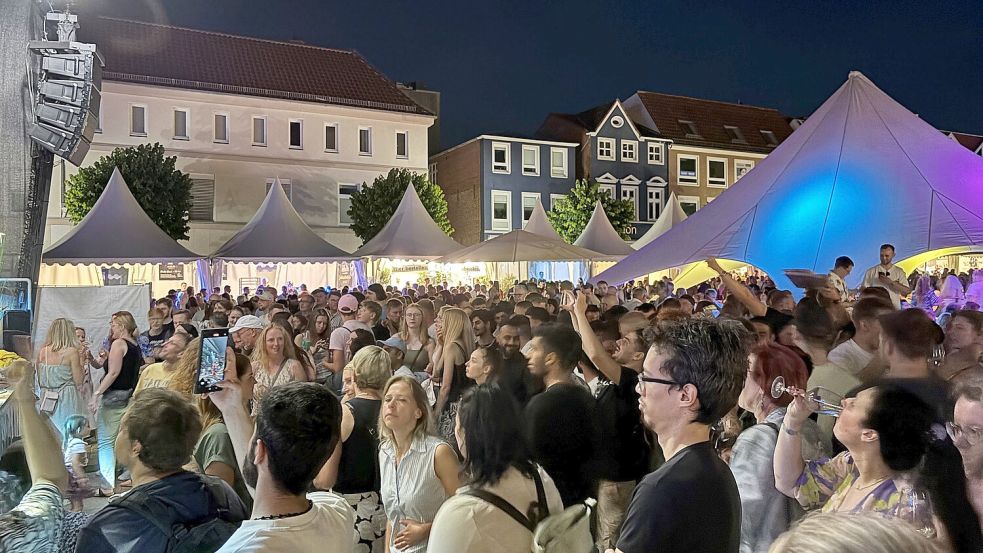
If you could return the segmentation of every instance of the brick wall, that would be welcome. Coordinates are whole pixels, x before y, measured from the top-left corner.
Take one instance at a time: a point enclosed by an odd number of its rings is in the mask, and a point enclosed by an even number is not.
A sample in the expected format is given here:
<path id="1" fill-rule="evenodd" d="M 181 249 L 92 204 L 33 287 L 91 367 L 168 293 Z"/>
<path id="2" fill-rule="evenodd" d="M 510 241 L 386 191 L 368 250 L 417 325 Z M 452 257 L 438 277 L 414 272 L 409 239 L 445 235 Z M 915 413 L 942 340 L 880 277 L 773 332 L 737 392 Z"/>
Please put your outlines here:
<path id="1" fill-rule="evenodd" d="M 480 176 L 481 170 L 480 141 L 476 140 L 451 150 L 434 156 L 430 160 L 431 165 L 436 165 L 437 173 L 437 183 L 444 192 L 448 205 L 449 220 L 455 231 L 453 238 L 465 246 L 477 243 L 482 239 L 481 196 Z"/>

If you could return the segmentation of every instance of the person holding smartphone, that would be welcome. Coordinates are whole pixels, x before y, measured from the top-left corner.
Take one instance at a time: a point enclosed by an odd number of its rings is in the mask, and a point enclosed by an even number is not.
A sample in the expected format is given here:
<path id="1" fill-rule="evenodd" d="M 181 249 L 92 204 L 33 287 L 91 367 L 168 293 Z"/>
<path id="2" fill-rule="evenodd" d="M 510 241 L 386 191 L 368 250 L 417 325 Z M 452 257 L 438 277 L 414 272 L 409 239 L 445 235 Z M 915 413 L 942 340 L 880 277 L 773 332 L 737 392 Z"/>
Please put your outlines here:
<path id="1" fill-rule="evenodd" d="M 892 304 L 895 308 L 900 308 L 901 298 L 910 294 L 911 290 L 904 270 L 892 263 L 896 253 L 893 244 L 882 244 L 879 256 L 880 263 L 866 271 L 862 283 L 862 287 L 879 287 L 887 290 Z"/>

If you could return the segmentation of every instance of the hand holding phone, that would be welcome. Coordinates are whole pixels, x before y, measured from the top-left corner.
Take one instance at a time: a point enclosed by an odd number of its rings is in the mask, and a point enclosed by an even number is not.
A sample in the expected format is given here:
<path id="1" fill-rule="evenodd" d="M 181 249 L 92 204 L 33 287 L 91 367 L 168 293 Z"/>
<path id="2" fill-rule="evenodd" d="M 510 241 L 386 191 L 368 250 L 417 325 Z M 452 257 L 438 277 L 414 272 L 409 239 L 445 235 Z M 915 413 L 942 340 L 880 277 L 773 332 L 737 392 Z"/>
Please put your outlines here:
<path id="1" fill-rule="evenodd" d="M 198 394 L 215 391 L 221 389 L 216 385 L 225 379 L 227 364 L 226 350 L 228 346 L 229 335 L 227 328 L 219 328 L 215 329 L 206 329 L 201 332 L 201 345 L 195 382 L 194 393 Z"/>

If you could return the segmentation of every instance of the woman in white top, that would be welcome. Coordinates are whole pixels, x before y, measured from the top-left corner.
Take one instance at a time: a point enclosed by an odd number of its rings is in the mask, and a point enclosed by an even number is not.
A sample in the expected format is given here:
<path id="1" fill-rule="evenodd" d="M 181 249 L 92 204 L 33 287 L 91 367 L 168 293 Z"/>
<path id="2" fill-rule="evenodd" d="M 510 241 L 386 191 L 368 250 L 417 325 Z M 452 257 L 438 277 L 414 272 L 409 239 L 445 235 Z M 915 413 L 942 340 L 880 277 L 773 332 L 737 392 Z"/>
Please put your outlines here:
<path id="1" fill-rule="evenodd" d="M 467 493 L 472 490 L 479 490 L 496 495 L 521 513 L 557 514 L 563 510 L 562 501 L 554 483 L 546 473 L 532 461 L 522 430 L 518 409 L 511 395 L 495 385 L 477 385 L 466 393 L 460 402 L 456 420 L 455 435 L 464 459 L 464 472 L 471 481 L 442 505 L 431 528 L 428 553 L 524 553 L 531 550 L 532 533 L 506 512 L 485 500 Z M 542 481 L 547 504 L 545 508 L 537 503 L 536 476 Z"/>
<path id="2" fill-rule="evenodd" d="M 953 305 L 961 306 L 966 301 L 965 292 L 962 283 L 956 275 L 950 273 L 943 281 L 940 288 L 941 303 L 939 309 L 939 313 L 944 312 L 946 307 Z"/>
<path id="3" fill-rule="evenodd" d="M 983 269 L 977 269 L 972 271 L 971 282 L 967 287 L 965 296 L 967 302 L 972 302 L 983 305 Z"/>
<path id="4" fill-rule="evenodd" d="M 428 541 L 433 520 L 444 501 L 454 494 L 459 484 L 458 474 L 460 469 L 457 456 L 449 445 L 429 433 L 432 418 L 426 393 L 414 377 L 396 376 L 389 380 L 383 393 L 383 401 L 378 427 L 380 441 L 379 462 L 381 477 L 381 496 L 387 516 L 385 535 L 386 552 L 415 553 L 427 551 Z"/>

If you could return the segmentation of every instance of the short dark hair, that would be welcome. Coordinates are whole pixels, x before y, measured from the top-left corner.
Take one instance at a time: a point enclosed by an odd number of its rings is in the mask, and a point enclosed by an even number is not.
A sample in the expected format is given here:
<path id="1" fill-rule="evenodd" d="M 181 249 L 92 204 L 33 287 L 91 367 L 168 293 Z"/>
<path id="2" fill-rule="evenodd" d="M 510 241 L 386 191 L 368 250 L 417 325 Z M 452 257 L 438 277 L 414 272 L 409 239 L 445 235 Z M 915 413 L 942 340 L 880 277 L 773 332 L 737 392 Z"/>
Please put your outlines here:
<path id="1" fill-rule="evenodd" d="M 160 473 L 175 471 L 188 463 L 202 430 L 202 425 L 197 408 L 177 392 L 161 388 L 149 388 L 141 391 L 135 395 L 124 416 L 125 428 L 128 439 L 141 443 L 141 450 L 138 457 L 143 464 Z"/>
<path id="2" fill-rule="evenodd" d="M 926 359 L 930 356 L 935 345 L 941 343 L 944 338 L 944 334 L 941 328 L 923 311 L 919 309 L 907 309 L 881 315 L 879 319 L 881 326 L 882 335 L 889 340 L 908 359 Z"/>
<path id="3" fill-rule="evenodd" d="M 885 243 L 881 245 L 879 249 L 882 250 L 889 249 L 893 252 L 896 251 L 895 246 L 889 243 Z"/>
<path id="4" fill-rule="evenodd" d="M 953 321 L 957 317 L 965 319 L 973 328 L 978 333 L 983 331 L 983 313 L 974 310 L 960 309 L 953 314 L 952 319 Z"/>
<path id="5" fill-rule="evenodd" d="M 852 315 L 852 319 L 855 323 L 861 321 L 868 321 L 879 318 L 883 314 L 893 312 L 894 309 L 890 302 L 880 297 L 872 296 L 858 300 L 853 308 Z"/>
<path id="6" fill-rule="evenodd" d="M 543 295 L 537 292 L 534 292 L 527 294 L 525 300 L 531 302 L 529 303 L 536 302 L 541 302 L 545 300 Z"/>
<path id="7" fill-rule="evenodd" d="M 655 350 L 671 357 L 662 365 L 662 371 L 680 386 L 691 383 L 698 389 L 699 409 L 693 422 L 709 425 L 716 422 L 735 406 L 744 384 L 749 365 L 749 345 L 751 341 L 748 331 L 738 322 L 730 320 L 706 319 L 682 319 L 660 324 L 646 330 L 646 338 Z"/>
<path id="8" fill-rule="evenodd" d="M 173 306 L 173 302 L 170 298 L 166 297 L 162 297 L 155 302 L 156 305 L 164 304 L 168 306 L 168 308 L 174 307 Z"/>
<path id="9" fill-rule="evenodd" d="M 793 323 L 801 335 L 809 341 L 823 345 L 828 351 L 832 346 L 835 340 L 837 332 L 834 321 L 827 310 L 814 298 L 805 297 L 795 306 Z"/>
<path id="10" fill-rule="evenodd" d="M 855 264 L 851 258 L 847 256 L 841 256 L 836 258 L 834 268 L 846 268 L 853 267 Z"/>
<path id="11" fill-rule="evenodd" d="M 463 395 L 458 408 L 458 419 L 463 430 L 465 457 L 463 469 L 466 474 L 471 474 L 471 486 L 478 487 L 497 483 L 509 468 L 515 468 L 529 478 L 536 469 L 524 435 L 518 407 L 510 392 L 492 384 L 482 384 L 472 388 Z"/>
<path id="12" fill-rule="evenodd" d="M 598 305 L 590 304 L 586 306 L 586 312 L 591 312 L 600 313 L 600 308 Z"/>
<path id="13" fill-rule="evenodd" d="M 600 341 L 613 340 L 617 340 L 621 338 L 620 328 L 618 321 L 612 320 L 599 319 L 590 323 L 590 327 Z"/>
<path id="14" fill-rule="evenodd" d="M 472 312 L 471 316 L 471 320 L 478 319 L 488 326 L 490 332 L 494 332 L 497 326 L 494 313 L 492 311 L 485 309 L 477 309 Z"/>
<path id="15" fill-rule="evenodd" d="M 524 327 L 528 328 L 530 325 L 528 317 L 524 315 L 516 315 L 509 318 L 502 326 L 512 326 L 520 329 Z"/>
<path id="16" fill-rule="evenodd" d="M 526 312 L 526 316 L 532 319 L 542 322 L 550 322 L 551 318 L 548 312 L 545 308 L 539 307 L 532 307 Z"/>
<path id="17" fill-rule="evenodd" d="M 867 287 L 861 289 L 860 294 L 861 297 L 867 296 L 869 297 L 871 296 L 880 298 L 892 303 L 890 294 L 887 289 L 877 286 Z"/>
<path id="18" fill-rule="evenodd" d="M 536 328 L 533 333 L 534 337 L 539 338 L 545 353 L 553 353 L 558 356 L 560 364 L 566 369 L 573 370 L 576 366 L 581 357 L 582 341 L 579 335 L 571 326 L 554 323 L 545 323 Z"/>
<path id="19" fill-rule="evenodd" d="M 259 413 L 256 420 L 256 437 L 262 441 L 268 453 L 270 473 L 276 484 L 291 494 L 298 495 L 306 491 L 315 477 L 334 449 L 339 438 L 342 415 L 340 402 L 328 388 L 314 383 L 294 382 L 272 388 L 261 400 Z"/>

